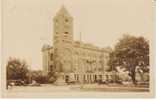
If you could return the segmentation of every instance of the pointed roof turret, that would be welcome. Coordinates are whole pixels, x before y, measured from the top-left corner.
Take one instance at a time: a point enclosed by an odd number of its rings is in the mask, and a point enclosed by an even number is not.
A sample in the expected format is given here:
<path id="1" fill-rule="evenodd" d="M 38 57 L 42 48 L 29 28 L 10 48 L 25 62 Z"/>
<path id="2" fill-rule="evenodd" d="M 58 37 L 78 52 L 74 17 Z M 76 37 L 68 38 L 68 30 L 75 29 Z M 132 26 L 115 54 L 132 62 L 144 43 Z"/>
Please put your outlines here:
<path id="1" fill-rule="evenodd" d="M 60 10 L 59 8 L 59 11 L 57 12 L 55 17 L 54 18 L 54 19 L 58 17 L 59 16 L 63 15 L 64 16 L 71 17 L 72 19 L 72 17 L 67 10 L 63 4 Z"/>
<path id="2" fill-rule="evenodd" d="M 64 5 L 62 5 L 61 9 L 57 12 L 61 12 L 68 13 L 68 12 Z"/>

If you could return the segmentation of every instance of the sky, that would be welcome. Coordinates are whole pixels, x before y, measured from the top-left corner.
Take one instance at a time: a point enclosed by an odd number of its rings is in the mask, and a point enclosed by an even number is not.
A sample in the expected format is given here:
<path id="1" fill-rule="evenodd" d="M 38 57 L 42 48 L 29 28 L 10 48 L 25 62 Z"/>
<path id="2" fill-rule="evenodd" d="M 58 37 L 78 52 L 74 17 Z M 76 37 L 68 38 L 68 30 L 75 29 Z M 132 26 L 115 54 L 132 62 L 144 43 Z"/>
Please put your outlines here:
<path id="1" fill-rule="evenodd" d="M 22 59 L 25 59 L 27 63 L 32 67 L 30 68 L 35 70 L 42 69 L 42 54 L 41 49 L 44 44 L 52 45 L 53 41 L 53 18 L 58 10 L 59 10 L 63 4 L 74 19 L 74 40 L 79 40 L 80 32 L 82 37 L 82 41 L 86 43 L 91 43 L 100 47 L 109 47 L 107 46 L 113 47 L 119 38 L 121 38 L 123 34 L 127 34 L 126 33 L 137 36 L 143 36 L 148 39 L 150 39 L 153 32 L 154 20 L 153 22 L 154 17 L 152 5 L 152 0 L 3 0 L 3 33 L 2 37 L 3 53 L 3 59 L 5 64 L 10 57 L 14 57 Z"/>

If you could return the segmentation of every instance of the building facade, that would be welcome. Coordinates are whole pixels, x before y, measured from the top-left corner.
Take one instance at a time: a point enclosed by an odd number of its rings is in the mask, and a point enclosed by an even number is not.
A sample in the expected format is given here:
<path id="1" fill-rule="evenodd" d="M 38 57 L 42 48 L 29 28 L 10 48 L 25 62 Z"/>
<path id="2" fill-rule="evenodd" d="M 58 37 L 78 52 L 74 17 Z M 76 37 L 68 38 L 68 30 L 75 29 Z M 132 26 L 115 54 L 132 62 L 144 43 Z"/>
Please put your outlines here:
<path id="1" fill-rule="evenodd" d="M 92 83 L 99 79 L 105 80 L 111 78 L 111 73 L 106 71 L 109 67 L 107 63 L 109 59 L 109 52 L 111 52 L 111 48 L 100 48 L 91 44 L 85 43 L 81 41 L 74 41 L 73 38 L 73 18 L 63 6 L 56 14 L 56 15 L 53 19 L 53 46 L 45 45 L 44 45 L 42 49 L 43 57 L 43 68 L 44 72 L 48 73 L 50 71 L 55 71 L 62 74 L 60 74 L 63 80 L 67 81 L 71 80 L 76 82 L 87 83 Z"/>

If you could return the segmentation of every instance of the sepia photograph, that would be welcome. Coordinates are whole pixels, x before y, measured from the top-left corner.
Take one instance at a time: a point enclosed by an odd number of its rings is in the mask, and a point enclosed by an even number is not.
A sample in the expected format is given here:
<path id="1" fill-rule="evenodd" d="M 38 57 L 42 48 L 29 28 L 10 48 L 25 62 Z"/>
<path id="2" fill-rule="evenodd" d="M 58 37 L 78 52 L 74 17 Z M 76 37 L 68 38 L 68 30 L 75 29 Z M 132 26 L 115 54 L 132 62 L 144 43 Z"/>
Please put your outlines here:
<path id="1" fill-rule="evenodd" d="M 1 75 L 2 81 L 2 97 L 7 98 L 28 98 L 32 97 L 37 98 L 64 98 L 66 97 L 71 98 L 76 97 L 80 98 L 85 97 L 100 97 L 104 98 L 113 97 L 111 98 L 120 97 L 124 97 L 131 98 L 135 97 L 139 98 L 154 97 L 154 74 L 155 72 L 153 62 L 153 52 L 154 20 L 154 8 L 156 4 L 155 0 L 2 0 L 2 67 Z"/>

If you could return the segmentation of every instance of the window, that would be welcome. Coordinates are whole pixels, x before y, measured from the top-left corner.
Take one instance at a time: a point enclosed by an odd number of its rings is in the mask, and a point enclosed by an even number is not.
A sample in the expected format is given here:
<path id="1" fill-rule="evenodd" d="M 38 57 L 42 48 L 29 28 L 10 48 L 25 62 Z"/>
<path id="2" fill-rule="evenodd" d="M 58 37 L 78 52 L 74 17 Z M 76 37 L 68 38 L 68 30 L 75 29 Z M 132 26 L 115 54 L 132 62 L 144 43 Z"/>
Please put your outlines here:
<path id="1" fill-rule="evenodd" d="M 55 20 L 55 27 L 59 26 L 58 25 L 58 20 Z"/>
<path id="2" fill-rule="evenodd" d="M 65 22 L 68 22 L 68 19 L 65 19 Z"/>
<path id="3" fill-rule="evenodd" d="M 51 62 L 53 59 L 53 54 L 51 54 L 50 56 Z"/>
<path id="4" fill-rule="evenodd" d="M 51 64 L 49 69 L 50 69 L 51 72 L 53 70 L 53 66 Z"/>
<path id="5" fill-rule="evenodd" d="M 67 38 L 67 35 L 64 35 L 65 38 Z"/>
<path id="6" fill-rule="evenodd" d="M 68 32 L 63 33 L 66 34 L 68 34 Z"/>
<path id="7" fill-rule="evenodd" d="M 57 18 L 55 21 L 56 22 L 58 22 Z"/>
<path id="8" fill-rule="evenodd" d="M 75 81 L 77 78 L 76 74 L 75 73 L 74 75 Z"/>

